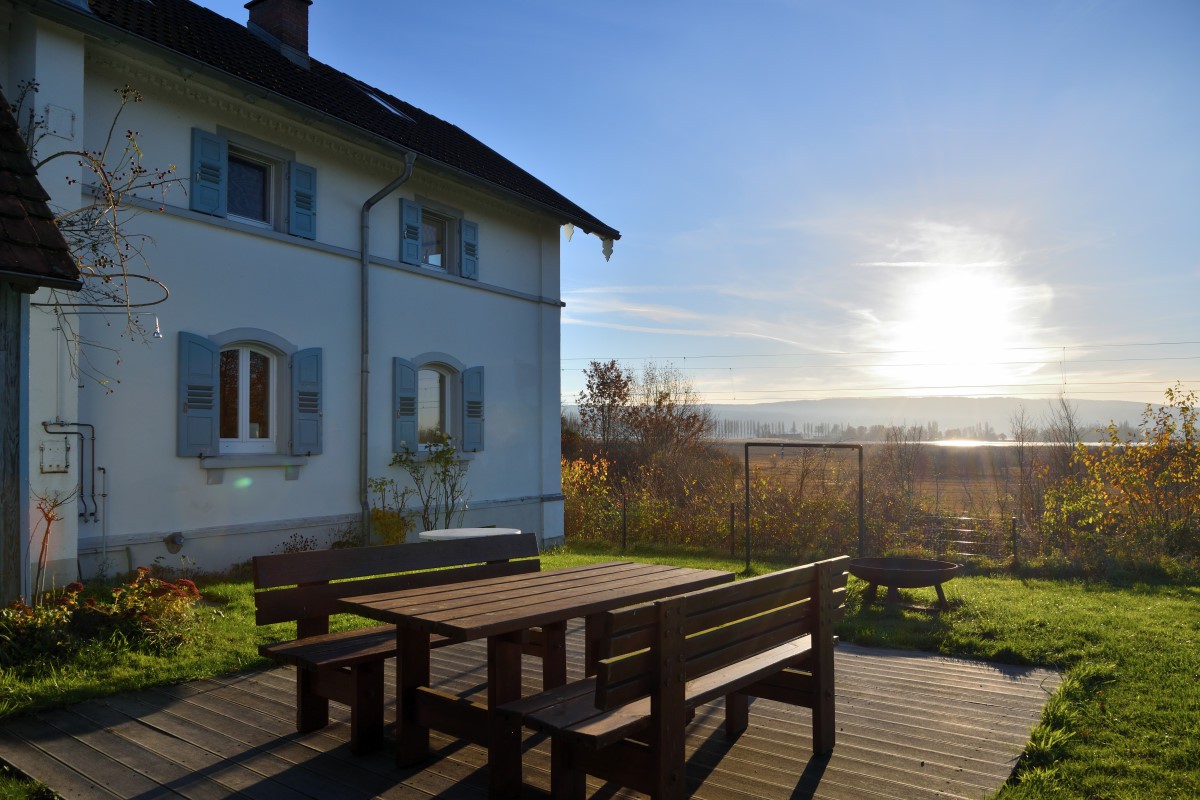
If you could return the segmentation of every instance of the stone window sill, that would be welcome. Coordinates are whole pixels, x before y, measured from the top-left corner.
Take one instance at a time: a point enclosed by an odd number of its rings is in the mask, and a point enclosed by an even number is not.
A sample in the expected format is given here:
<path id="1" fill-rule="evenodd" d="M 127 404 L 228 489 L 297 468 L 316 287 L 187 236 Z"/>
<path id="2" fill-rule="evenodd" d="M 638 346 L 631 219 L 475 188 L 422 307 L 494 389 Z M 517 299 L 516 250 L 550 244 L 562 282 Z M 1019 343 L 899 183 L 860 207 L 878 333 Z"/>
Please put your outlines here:
<path id="1" fill-rule="evenodd" d="M 277 454 L 228 454 L 201 458 L 200 463 L 201 468 L 207 471 L 207 484 L 218 485 L 223 483 L 225 469 L 264 468 L 280 467 L 284 469 L 285 480 L 298 480 L 301 467 L 307 463 L 308 457 Z"/>

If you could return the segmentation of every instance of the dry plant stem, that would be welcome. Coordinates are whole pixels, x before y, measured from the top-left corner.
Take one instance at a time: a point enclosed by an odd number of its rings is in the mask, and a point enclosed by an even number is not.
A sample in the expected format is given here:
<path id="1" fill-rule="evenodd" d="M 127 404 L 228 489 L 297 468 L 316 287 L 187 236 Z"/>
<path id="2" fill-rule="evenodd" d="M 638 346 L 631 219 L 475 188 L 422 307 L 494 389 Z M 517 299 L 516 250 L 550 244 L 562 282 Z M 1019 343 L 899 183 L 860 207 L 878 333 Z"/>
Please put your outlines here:
<path id="1" fill-rule="evenodd" d="M 31 550 L 39 529 L 41 530 L 41 541 L 31 601 L 34 606 L 40 604 L 45 594 L 45 586 L 46 570 L 53 523 L 61 521 L 62 517 L 57 510 L 74 498 L 77 490 L 73 490 L 68 493 L 48 492 L 44 494 L 33 493 L 37 501 L 36 508 L 42 518 L 39 523 L 31 532 L 28 545 Z"/>
<path id="2" fill-rule="evenodd" d="M 100 149 L 70 149 L 53 152 L 39 159 L 37 153 L 48 132 L 45 119 L 37 116 L 32 108 L 23 108 L 37 91 L 36 81 L 22 83 L 13 112 L 26 120 L 22 134 L 37 169 L 64 157 L 75 159 L 84 175 L 85 190 L 94 200 L 74 209 L 56 209 L 55 222 L 68 244 L 80 270 L 83 286 L 78 293 L 51 290 L 48 302 L 33 305 L 52 308 L 67 348 L 73 377 L 84 376 L 108 387 L 111 379 L 91 355 L 91 350 L 106 350 L 117 354 L 116 349 L 81 336 L 73 319 L 73 308 L 111 309 L 125 318 L 120 336 L 135 341 L 149 342 L 149 332 L 140 324 L 134 309 L 155 305 L 168 298 L 167 287 L 149 275 L 144 246 L 153 241 L 146 235 L 130 231 L 130 223 L 141 213 L 131 200 L 150 192 L 158 197 L 161 211 L 171 187 L 183 184 L 175 175 L 175 166 L 153 169 L 143 166 L 138 132 L 127 128 L 122 135 L 118 130 L 119 119 L 129 104 L 141 102 L 141 94 L 128 86 L 118 89 L 119 103 Z M 134 298 L 132 281 L 142 281 L 153 285 L 156 293 L 149 301 Z M 147 268 L 136 272 L 132 267 L 139 263 Z M 79 183 L 78 179 L 68 178 L 69 186 Z"/>

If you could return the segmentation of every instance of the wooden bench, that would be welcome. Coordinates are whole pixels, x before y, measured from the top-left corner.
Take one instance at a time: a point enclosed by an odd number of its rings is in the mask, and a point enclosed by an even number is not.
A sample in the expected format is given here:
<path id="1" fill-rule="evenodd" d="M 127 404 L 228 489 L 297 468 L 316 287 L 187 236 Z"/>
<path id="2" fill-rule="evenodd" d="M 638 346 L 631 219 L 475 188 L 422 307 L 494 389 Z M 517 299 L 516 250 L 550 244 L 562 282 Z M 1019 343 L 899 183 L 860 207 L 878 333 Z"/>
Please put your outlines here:
<path id="1" fill-rule="evenodd" d="M 551 791 L 553 798 L 583 798 L 587 773 L 664 799 L 686 797 L 684 743 L 685 726 L 697 706 L 724 696 L 726 734 L 736 736 L 748 727 L 749 697 L 761 697 L 812 708 L 813 753 L 827 755 L 834 747 L 834 622 L 842 614 L 848 557 L 836 558 L 604 614 L 598 641 L 601 658 L 596 676 L 506 704 L 493 715 L 494 736 L 513 736 L 523 725 L 551 737 Z"/>
<path id="2" fill-rule="evenodd" d="M 330 633 L 329 616 L 338 613 L 338 598 L 540 571 L 535 533 L 454 541 L 416 543 L 267 555 L 252 558 L 257 625 L 296 621 L 297 639 L 259 646 L 260 653 L 281 663 L 297 666 L 297 731 L 312 731 L 329 724 L 329 699 L 347 704 L 351 710 L 351 742 L 354 752 L 363 752 L 382 743 L 383 721 L 384 661 L 398 653 L 395 627 L 388 625 Z M 453 643 L 444 637 L 431 636 L 431 647 Z M 527 649 L 536 653 L 536 641 Z"/>

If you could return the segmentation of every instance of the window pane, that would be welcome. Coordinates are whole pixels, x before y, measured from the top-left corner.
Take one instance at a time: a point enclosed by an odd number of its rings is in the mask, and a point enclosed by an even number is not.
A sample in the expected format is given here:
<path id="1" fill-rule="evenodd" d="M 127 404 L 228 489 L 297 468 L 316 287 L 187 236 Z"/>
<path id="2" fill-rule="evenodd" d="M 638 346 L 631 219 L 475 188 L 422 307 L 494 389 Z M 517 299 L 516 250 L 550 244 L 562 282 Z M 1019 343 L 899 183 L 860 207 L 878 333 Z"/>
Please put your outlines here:
<path id="1" fill-rule="evenodd" d="M 422 226 L 422 261 L 430 266 L 444 267 L 445 237 L 446 225 L 444 220 L 434 217 L 427 212 L 423 215 Z"/>
<path id="2" fill-rule="evenodd" d="M 227 205 L 228 213 L 234 215 L 269 223 L 269 169 L 267 165 L 230 155 L 228 159 L 229 173 L 229 183 Z"/>
<path id="3" fill-rule="evenodd" d="M 220 389 L 219 436 L 224 439 L 235 439 L 239 437 L 238 425 L 239 421 L 240 351 L 236 349 L 222 351 L 220 355 Z"/>
<path id="4" fill-rule="evenodd" d="M 271 358 L 263 354 L 251 351 L 249 357 L 249 429 L 248 434 L 250 439 L 267 439 L 271 437 L 270 426 L 270 402 Z"/>
<path id="5" fill-rule="evenodd" d="M 444 415 L 444 377 L 435 370 L 421 369 L 418 374 L 418 440 L 419 444 L 437 443 L 445 432 Z"/>

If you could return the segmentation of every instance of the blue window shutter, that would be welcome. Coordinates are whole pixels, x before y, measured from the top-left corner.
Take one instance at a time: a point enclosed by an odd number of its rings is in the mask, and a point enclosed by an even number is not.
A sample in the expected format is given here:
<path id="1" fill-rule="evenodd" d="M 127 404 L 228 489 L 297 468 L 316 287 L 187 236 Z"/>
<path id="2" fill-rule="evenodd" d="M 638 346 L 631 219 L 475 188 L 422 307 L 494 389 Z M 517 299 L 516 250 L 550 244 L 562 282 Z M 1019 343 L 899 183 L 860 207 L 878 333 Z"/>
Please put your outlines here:
<path id="1" fill-rule="evenodd" d="M 421 251 L 421 238 L 422 214 L 420 205 L 412 201 L 401 198 L 401 245 L 400 260 L 405 263 L 417 265 L 422 264 Z"/>
<path id="2" fill-rule="evenodd" d="M 208 339 L 191 333 L 179 332 L 177 443 L 177 455 L 182 457 L 211 456 L 218 454 L 219 376 L 219 348 Z"/>
<path id="3" fill-rule="evenodd" d="M 418 447 L 417 378 L 417 370 L 413 362 L 397 357 L 393 361 L 393 411 L 392 442 L 393 452 L 416 451 Z"/>
<path id="4" fill-rule="evenodd" d="M 289 162 L 289 234 L 309 239 L 315 239 L 316 211 L 316 168 L 294 162 Z"/>
<path id="5" fill-rule="evenodd" d="M 484 450 L 484 367 L 473 367 L 462 371 L 463 435 L 462 450 L 467 453 Z"/>
<path id="6" fill-rule="evenodd" d="M 478 257 L 479 253 L 478 236 L 478 224 L 467 220 L 461 220 L 460 227 L 461 252 L 460 263 L 460 271 L 461 277 L 478 280 Z"/>
<path id="7" fill-rule="evenodd" d="M 190 198 L 190 208 L 195 211 L 222 217 L 226 215 L 227 187 L 226 179 L 228 166 L 227 143 L 226 138 L 194 127 L 192 133 L 192 160 Z"/>
<path id="8" fill-rule="evenodd" d="M 323 354 L 321 348 L 309 348 L 296 352 L 291 359 L 292 406 L 291 435 L 291 455 L 316 455 L 322 452 L 323 439 L 322 422 L 322 392 Z"/>

